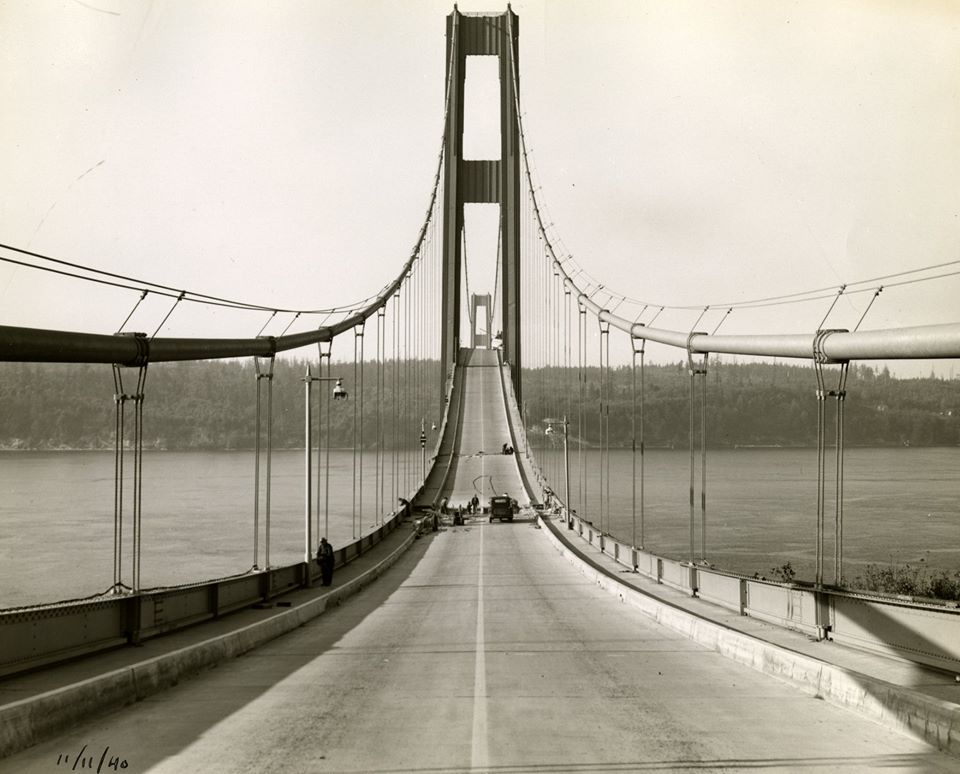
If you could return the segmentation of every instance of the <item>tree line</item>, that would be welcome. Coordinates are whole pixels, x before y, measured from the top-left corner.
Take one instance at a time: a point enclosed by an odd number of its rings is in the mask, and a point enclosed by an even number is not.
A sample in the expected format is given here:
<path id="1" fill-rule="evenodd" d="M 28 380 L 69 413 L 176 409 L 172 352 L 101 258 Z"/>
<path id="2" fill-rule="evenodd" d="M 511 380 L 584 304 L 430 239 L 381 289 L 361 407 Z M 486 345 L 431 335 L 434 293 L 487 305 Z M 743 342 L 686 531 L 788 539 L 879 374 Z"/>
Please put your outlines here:
<path id="1" fill-rule="evenodd" d="M 733 363 L 711 362 L 704 377 L 698 376 L 694 400 L 696 428 L 699 434 L 702 379 L 706 387 L 706 436 L 708 445 L 715 448 L 743 446 L 815 446 L 817 442 L 817 379 L 813 365 L 789 365 L 769 363 Z M 960 446 L 960 380 L 931 378 L 896 379 L 886 369 L 878 370 L 868 365 L 850 364 L 844 399 L 844 444 L 864 446 Z M 636 433 L 637 442 L 642 408 L 643 439 L 647 447 L 687 448 L 689 444 L 690 406 L 690 378 L 685 361 L 669 365 L 645 366 L 641 385 L 640 373 L 629 366 L 606 369 L 602 390 L 611 447 L 630 448 Z M 522 393 L 528 431 L 534 435 L 543 431 L 542 418 L 567 415 L 572 439 L 590 447 L 600 443 L 601 377 L 599 368 L 585 369 L 581 381 L 576 370 L 546 368 L 523 372 Z M 837 398 L 825 397 L 826 436 L 829 443 L 834 441 Z M 825 389 L 834 391 L 839 386 L 837 366 L 826 366 Z"/>
<path id="2" fill-rule="evenodd" d="M 0 363 L 0 449 L 113 448 L 115 427 L 114 376 L 109 365 Z M 256 439 L 257 375 L 250 360 L 154 364 L 148 367 L 144 403 L 144 437 L 146 449 L 253 449 Z M 707 393 L 706 434 L 711 447 L 758 446 L 813 446 L 817 439 L 817 381 L 812 365 L 712 362 L 704 379 Z M 441 423 L 443 411 L 440 368 L 436 360 L 401 364 L 390 361 L 379 366 L 369 361 L 355 371 L 352 363 L 333 363 L 331 373 L 343 377 L 349 400 L 332 402 L 330 382 L 315 383 L 313 391 L 324 390 L 324 423 L 320 427 L 334 447 L 349 448 L 362 437 L 362 447 L 373 448 L 379 431 L 386 447 L 412 448 L 419 445 L 421 417 L 428 429 Z M 960 380 L 933 378 L 898 379 L 869 365 L 853 364 L 850 368 L 844 403 L 846 444 L 866 446 L 929 446 L 960 445 Z M 567 415 L 572 439 L 589 446 L 600 443 L 600 370 L 595 367 L 582 371 L 551 367 L 522 370 L 522 405 L 532 436 L 544 430 L 544 417 Z M 685 448 L 689 435 L 689 378 L 685 361 L 676 364 L 645 366 L 643 377 L 644 442 L 650 447 Z M 304 379 L 306 361 L 277 358 L 273 378 L 273 443 L 276 448 L 302 448 L 304 441 Z M 639 382 L 630 366 L 609 369 L 602 375 L 611 446 L 630 448 L 640 409 Z M 826 398 L 828 441 L 832 442 L 836 398 Z M 136 369 L 124 369 L 124 393 L 133 393 L 136 385 Z M 261 379 L 261 415 L 266 416 L 266 381 Z M 836 367 L 828 367 L 828 388 L 836 388 Z"/>
<path id="3" fill-rule="evenodd" d="M 253 361 L 208 361 L 150 364 L 146 373 L 143 407 L 144 447 L 150 449 L 253 449 L 256 443 L 258 384 L 260 389 L 261 443 L 266 443 L 268 389 L 272 381 L 272 443 L 275 448 L 304 448 L 306 360 L 276 359 L 272 379 L 259 378 Z M 114 447 L 116 406 L 113 370 L 110 365 L 0 363 L 0 449 L 105 449 Z M 361 445 L 373 449 L 379 434 L 387 448 L 419 446 L 420 423 L 441 425 L 443 402 L 438 362 L 420 361 L 397 365 L 366 363 L 355 373 L 353 363 L 332 363 L 331 376 L 342 377 L 348 399 L 332 401 L 333 382 L 315 382 L 312 387 L 313 438 L 319 430 L 334 449 Z M 136 392 L 137 369 L 121 369 L 123 394 Z M 133 405 L 128 400 L 125 411 L 128 440 L 133 420 Z M 322 390 L 322 408 L 318 411 L 318 392 Z M 312 375 L 319 375 L 316 362 L 312 364 Z M 260 375 L 268 373 L 261 361 Z"/>

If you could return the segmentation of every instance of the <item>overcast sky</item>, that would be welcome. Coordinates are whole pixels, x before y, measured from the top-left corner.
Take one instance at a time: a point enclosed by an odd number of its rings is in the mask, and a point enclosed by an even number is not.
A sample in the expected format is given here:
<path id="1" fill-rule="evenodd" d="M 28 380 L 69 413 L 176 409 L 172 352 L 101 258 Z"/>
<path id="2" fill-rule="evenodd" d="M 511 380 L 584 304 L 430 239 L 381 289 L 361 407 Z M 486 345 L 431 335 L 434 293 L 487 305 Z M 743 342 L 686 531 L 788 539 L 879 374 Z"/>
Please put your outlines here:
<path id="1" fill-rule="evenodd" d="M 234 0 L 0 0 L 0 241 L 65 259 L 200 292 L 289 307 L 320 307 L 366 297 L 395 276 L 410 251 L 425 211 L 442 134 L 445 17 L 453 3 L 428 0 L 238 2 Z M 946 0 L 784 2 L 769 0 L 718 2 L 553 0 L 519 2 L 521 95 L 528 138 L 553 238 L 597 279 L 621 293 L 662 305 L 711 305 L 813 289 L 960 259 L 960 4 Z M 136 294 L 98 290 L 0 264 L 0 324 L 113 332 L 132 307 Z M 864 321 L 863 329 L 960 321 L 960 278 L 885 290 Z M 722 332 L 813 332 L 827 310 L 823 302 L 780 309 L 776 316 L 731 315 Z M 853 328 L 869 298 L 866 293 L 838 304 L 827 325 Z M 191 315 L 177 311 L 163 335 L 205 335 Z M 144 303 L 135 328 L 152 332 L 169 305 Z M 225 321 L 223 335 L 255 335 L 262 320 Z M 661 317 L 664 327 L 688 330 L 697 314 L 674 312 Z M 461 11 L 503 11 L 502 4 L 460 2 Z"/>

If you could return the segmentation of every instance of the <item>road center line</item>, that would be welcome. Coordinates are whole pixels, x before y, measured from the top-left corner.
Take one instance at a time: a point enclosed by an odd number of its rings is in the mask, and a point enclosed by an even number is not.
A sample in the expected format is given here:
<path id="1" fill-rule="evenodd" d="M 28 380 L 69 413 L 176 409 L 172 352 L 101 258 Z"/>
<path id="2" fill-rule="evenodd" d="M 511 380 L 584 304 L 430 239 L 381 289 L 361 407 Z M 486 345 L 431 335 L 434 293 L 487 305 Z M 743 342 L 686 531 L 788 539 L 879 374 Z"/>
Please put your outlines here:
<path id="1" fill-rule="evenodd" d="M 484 580 L 483 576 L 484 544 L 484 530 L 482 526 L 476 531 L 479 535 L 478 590 L 476 624 L 474 692 L 471 761 L 471 768 L 486 768 L 488 764 L 488 739 L 485 652 L 484 625 Z"/>

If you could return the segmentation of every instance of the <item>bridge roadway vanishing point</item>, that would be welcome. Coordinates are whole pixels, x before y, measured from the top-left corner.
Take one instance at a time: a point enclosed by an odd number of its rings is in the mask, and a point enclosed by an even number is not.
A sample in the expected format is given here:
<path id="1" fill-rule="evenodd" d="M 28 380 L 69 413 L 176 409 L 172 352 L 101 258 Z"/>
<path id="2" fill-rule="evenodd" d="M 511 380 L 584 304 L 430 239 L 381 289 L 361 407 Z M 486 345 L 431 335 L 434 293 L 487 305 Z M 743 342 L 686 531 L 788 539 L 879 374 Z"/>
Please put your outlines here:
<path id="1" fill-rule="evenodd" d="M 512 773 L 567 771 L 959 771 L 960 761 L 914 738 L 812 696 L 794 686 L 733 661 L 657 623 L 602 589 L 556 548 L 550 528 L 526 509 L 512 524 L 471 519 L 463 526 L 448 525 L 413 542 L 374 584 L 289 633 L 124 708 L 96 715 L 0 762 L 3 772 L 85 770 L 124 760 L 130 772 L 411 772 L 490 771 Z M 521 456 L 499 455 L 503 442 L 513 442 L 496 353 L 478 351 L 457 371 L 454 393 L 461 420 L 447 427 L 450 477 L 442 490 L 456 503 L 477 492 L 509 491 L 521 500 Z M 3 703 L 31 684 L 53 690 L 53 675 L 83 674 L 84 665 L 118 656 L 105 655 L 19 678 L 3 686 Z M 184 650 L 217 634 L 224 620 L 169 635 Z M 367 564 L 393 549 L 387 544 L 338 571 L 333 593 Z M 293 607 L 332 590 L 305 588 L 287 596 Z M 238 621 L 277 613 L 263 610 L 235 614 Z M 163 646 L 155 640 L 144 643 L 141 659 Z M 395 548 L 405 536 L 398 530 L 392 539 Z"/>

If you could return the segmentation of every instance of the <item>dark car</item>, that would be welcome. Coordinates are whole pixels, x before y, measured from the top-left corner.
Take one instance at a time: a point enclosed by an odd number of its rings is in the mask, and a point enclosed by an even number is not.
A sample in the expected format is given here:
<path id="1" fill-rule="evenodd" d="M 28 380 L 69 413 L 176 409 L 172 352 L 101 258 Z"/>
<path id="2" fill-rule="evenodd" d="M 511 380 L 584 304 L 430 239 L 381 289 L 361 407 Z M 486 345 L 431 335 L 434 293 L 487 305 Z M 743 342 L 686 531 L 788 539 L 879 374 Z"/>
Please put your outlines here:
<path id="1" fill-rule="evenodd" d="M 491 522 L 496 518 L 502 520 L 512 521 L 514 513 L 513 502 L 512 498 L 508 496 L 492 496 L 490 503 L 490 517 L 489 521 Z"/>

